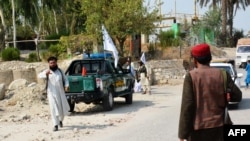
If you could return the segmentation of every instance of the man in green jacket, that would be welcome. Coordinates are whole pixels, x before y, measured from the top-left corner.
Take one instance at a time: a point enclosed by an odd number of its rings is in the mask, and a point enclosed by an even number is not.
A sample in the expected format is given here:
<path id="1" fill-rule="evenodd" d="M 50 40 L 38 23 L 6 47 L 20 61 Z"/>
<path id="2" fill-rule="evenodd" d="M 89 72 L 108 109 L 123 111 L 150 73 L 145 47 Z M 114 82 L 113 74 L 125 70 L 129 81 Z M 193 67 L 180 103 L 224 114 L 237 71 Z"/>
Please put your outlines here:
<path id="1" fill-rule="evenodd" d="M 223 75 L 223 70 L 217 68 L 213 68 L 209 66 L 210 62 L 212 58 L 209 45 L 207 44 L 200 44 L 193 47 L 191 51 L 191 55 L 196 68 L 187 73 L 185 76 L 183 87 L 181 109 L 179 123 L 179 131 L 178 135 L 180 141 L 184 141 L 185 139 L 189 141 L 224 141 L 223 136 L 223 126 L 225 123 L 225 108 L 227 104 L 229 99 L 227 99 L 225 86 L 231 90 L 230 97 L 230 101 L 235 102 L 235 101 L 239 102 L 242 98 L 242 93 L 240 89 L 235 85 L 229 73 L 224 73 L 227 75 Z M 228 115 L 227 123 L 232 124 L 230 117 Z M 226 85 L 223 84 L 226 83 Z"/>

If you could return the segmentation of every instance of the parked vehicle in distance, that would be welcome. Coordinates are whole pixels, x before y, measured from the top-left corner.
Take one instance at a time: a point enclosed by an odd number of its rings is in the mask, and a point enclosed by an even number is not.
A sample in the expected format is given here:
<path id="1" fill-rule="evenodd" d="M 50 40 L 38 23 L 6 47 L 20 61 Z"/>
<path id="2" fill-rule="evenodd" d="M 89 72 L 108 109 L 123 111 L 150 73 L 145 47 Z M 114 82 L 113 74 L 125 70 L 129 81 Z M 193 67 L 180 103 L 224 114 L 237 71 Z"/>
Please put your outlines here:
<path id="1" fill-rule="evenodd" d="M 229 63 L 223 62 L 222 63 L 218 61 L 216 62 L 215 60 L 213 63 L 213 61 L 210 63 L 210 67 L 218 68 L 226 70 L 229 74 L 231 74 L 232 79 L 239 88 L 241 87 L 241 79 L 243 76 L 243 74 L 241 73 L 237 73 L 236 69 L 235 69 L 234 65 L 231 64 L 233 63 Z M 240 102 L 229 102 L 229 104 L 237 104 Z M 231 61 L 233 62 L 232 59 Z"/>
<path id="2" fill-rule="evenodd" d="M 210 63 L 210 66 L 213 67 L 222 69 L 226 70 L 230 75 L 231 73 L 231 76 L 236 85 L 240 88 L 241 84 L 241 79 L 243 76 L 243 74 L 241 73 L 237 73 L 236 70 L 231 64 L 227 63 Z"/>
<path id="3" fill-rule="evenodd" d="M 70 111 L 73 111 L 76 103 L 82 102 L 88 104 L 92 103 L 97 104 L 102 104 L 104 110 L 108 111 L 113 109 L 114 101 L 114 97 L 124 97 L 127 104 L 132 104 L 133 98 L 133 94 L 134 78 L 128 70 L 123 70 L 120 64 L 115 68 L 114 61 L 111 57 L 109 57 L 113 55 L 105 54 L 106 55 L 100 54 L 90 54 L 89 57 L 82 59 L 77 60 L 73 60 L 67 69 L 65 73 L 68 78 L 69 82 L 69 92 L 66 92 L 66 96 L 68 100 L 70 107 Z"/>
<path id="4" fill-rule="evenodd" d="M 240 67 L 238 68 L 245 68 L 247 64 L 247 61 L 250 60 L 250 38 L 242 38 L 238 40 L 236 48 L 236 57 L 235 62 L 236 60 L 236 65 Z"/>

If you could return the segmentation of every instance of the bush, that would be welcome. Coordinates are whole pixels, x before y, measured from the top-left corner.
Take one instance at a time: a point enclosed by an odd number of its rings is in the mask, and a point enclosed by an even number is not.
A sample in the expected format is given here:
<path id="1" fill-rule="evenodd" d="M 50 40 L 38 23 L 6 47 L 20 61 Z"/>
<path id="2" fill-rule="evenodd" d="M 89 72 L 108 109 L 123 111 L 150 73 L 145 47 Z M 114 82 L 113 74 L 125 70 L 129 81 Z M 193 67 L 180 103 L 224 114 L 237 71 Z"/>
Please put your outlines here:
<path id="1" fill-rule="evenodd" d="M 60 44 L 55 44 L 57 45 L 51 45 L 47 51 L 42 52 L 42 53 L 41 55 L 43 60 L 47 60 L 48 57 L 53 56 L 57 57 L 58 59 L 61 58 L 65 58 L 66 56 L 66 49 L 61 46 Z"/>
<path id="2" fill-rule="evenodd" d="M 54 45 L 51 45 L 48 50 L 48 52 L 50 52 L 53 56 L 58 57 L 59 57 L 60 53 L 61 53 L 60 50 L 60 45 L 58 44 Z"/>
<path id="3" fill-rule="evenodd" d="M 173 45 L 174 35 L 174 31 L 172 30 L 168 30 L 170 31 L 161 31 L 159 37 L 160 43 L 162 47 L 166 47 L 171 46 Z"/>
<path id="4" fill-rule="evenodd" d="M 37 62 L 38 61 L 37 57 L 38 58 L 36 53 L 34 51 L 32 54 L 31 52 L 26 60 L 26 62 Z"/>
<path id="5" fill-rule="evenodd" d="M 13 48 L 9 47 L 11 48 L 7 48 L 2 51 L 2 60 L 4 61 L 19 60 L 20 58 L 20 52 L 17 48 Z"/>

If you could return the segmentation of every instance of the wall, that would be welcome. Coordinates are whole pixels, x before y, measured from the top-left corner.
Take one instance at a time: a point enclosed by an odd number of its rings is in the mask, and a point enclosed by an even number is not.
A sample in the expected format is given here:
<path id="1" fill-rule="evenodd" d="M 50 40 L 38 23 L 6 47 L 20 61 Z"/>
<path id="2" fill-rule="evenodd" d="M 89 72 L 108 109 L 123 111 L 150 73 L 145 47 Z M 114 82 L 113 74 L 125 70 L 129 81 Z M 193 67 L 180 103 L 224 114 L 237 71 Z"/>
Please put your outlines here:
<path id="1" fill-rule="evenodd" d="M 180 60 L 175 59 L 177 60 L 163 60 L 149 61 L 146 63 L 146 67 L 151 71 L 151 77 L 150 75 L 152 85 L 156 85 L 169 84 L 171 80 L 172 81 L 177 80 L 182 80 L 183 76 L 186 72 L 183 66 L 183 60 L 179 59 Z M 25 79 L 31 83 L 32 82 L 36 82 L 40 84 L 42 84 L 45 82 L 41 79 L 37 79 L 37 74 L 41 72 L 43 70 L 48 67 L 47 63 L 36 63 L 32 64 L 28 64 L 27 66 L 23 65 L 20 64 L 15 66 L 15 68 L 10 68 L 4 67 L 9 70 L 0 70 L 0 84 L 3 83 L 7 86 L 13 81 L 20 78 Z M 59 66 L 64 70 L 69 65 L 70 61 L 66 62 L 62 63 L 61 62 Z M 133 62 L 133 65 L 136 70 L 138 64 L 137 62 Z"/>
<path id="2" fill-rule="evenodd" d="M 173 60 L 164 60 L 148 61 L 146 64 L 147 69 L 148 67 L 149 73 L 151 70 L 151 77 L 150 75 L 152 85 L 159 85 L 168 84 L 171 82 L 169 81 L 182 80 L 183 78 L 183 76 L 186 72 L 183 66 L 183 60 L 181 59 L 177 59 Z M 138 68 L 138 64 L 135 62 L 133 62 L 133 65 L 135 69 Z"/>
<path id="3" fill-rule="evenodd" d="M 183 66 L 183 60 L 159 60 L 155 61 L 152 61 L 147 64 L 147 67 L 152 70 L 151 74 L 152 82 L 153 85 L 157 84 L 161 85 L 162 84 L 168 84 L 170 80 L 171 81 L 177 79 L 183 79 L 183 76 L 186 72 Z"/>

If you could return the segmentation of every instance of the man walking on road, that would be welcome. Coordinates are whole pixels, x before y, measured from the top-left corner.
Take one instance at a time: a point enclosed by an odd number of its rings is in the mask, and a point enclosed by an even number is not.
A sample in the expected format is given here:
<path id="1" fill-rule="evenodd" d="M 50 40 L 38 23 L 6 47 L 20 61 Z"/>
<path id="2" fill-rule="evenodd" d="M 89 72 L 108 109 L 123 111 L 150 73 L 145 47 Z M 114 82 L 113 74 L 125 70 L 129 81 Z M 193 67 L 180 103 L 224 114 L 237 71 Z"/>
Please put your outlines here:
<path id="1" fill-rule="evenodd" d="M 248 59 L 247 64 L 245 69 L 247 73 L 245 80 L 246 88 L 247 90 L 249 88 L 250 78 L 250 60 L 249 61 Z"/>
<path id="2" fill-rule="evenodd" d="M 58 131 L 58 125 L 61 127 L 63 127 L 63 120 L 65 115 L 69 115 L 69 113 L 68 111 L 70 110 L 69 105 L 66 98 L 64 90 L 67 91 L 68 91 L 69 87 L 69 83 L 68 80 L 61 69 L 57 67 L 57 58 L 55 57 L 49 57 L 48 60 L 49 65 L 49 69 L 47 69 L 42 72 L 37 76 L 40 78 L 42 78 L 47 80 L 46 83 L 47 95 L 49 103 L 51 113 L 52 121 L 54 125 L 53 131 Z"/>
<path id="3" fill-rule="evenodd" d="M 209 45 L 205 44 L 200 44 L 193 47 L 191 51 L 191 56 L 195 65 L 195 69 L 188 72 L 185 76 L 183 87 L 181 109 L 179 123 L 179 132 L 178 134 L 180 141 L 188 140 L 189 141 L 224 141 L 223 136 L 223 129 L 225 113 L 227 114 L 229 113 L 224 111 L 228 101 L 237 102 L 241 101 L 242 95 L 241 91 L 234 83 L 229 73 L 224 73 L 221 69 L 215 68 L 211 68 L 209 64 L 212 58 Z M 226 97 L 226 87 L 231 89 L 230 97 Z M 228 114 L 227 119 L 229 122 L 226 124 L 233 124 Z"/>

